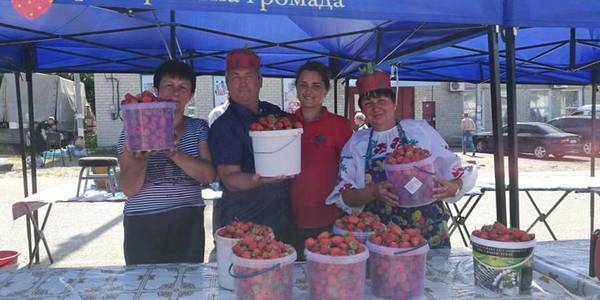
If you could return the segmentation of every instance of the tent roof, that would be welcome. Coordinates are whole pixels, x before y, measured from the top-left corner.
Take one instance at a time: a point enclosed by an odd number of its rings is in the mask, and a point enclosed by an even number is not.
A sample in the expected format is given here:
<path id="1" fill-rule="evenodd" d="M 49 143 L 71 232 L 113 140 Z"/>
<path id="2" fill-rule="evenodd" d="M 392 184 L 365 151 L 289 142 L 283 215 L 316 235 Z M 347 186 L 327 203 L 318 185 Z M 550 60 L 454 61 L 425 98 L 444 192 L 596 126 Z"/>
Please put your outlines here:
<path id="1" fill-rule="evenodd" d="M 571 29 L 567 28 L 525 28 L 517 31 L 516 40 L 516 75 L 518 83 L 549 84 L 591 84 L 591 72 L 588 68 L 600 63 L 600 29 L 588 28 Z M 481 36 L 466 41 L 430 52 L 392 60 L 386 65 L 388 69 L 390 64 L 398 64 L 401 80 L 456 81 L 465 81 L 477 83 L 489 81 L 489 57 L 487 53 L 487 36 Z M 499 43 L 501 80 L 505 82 L 505 46 L 501 39 Z"/>
<path id="2" fill-rule="evenodd" d="M 499 0 L 467 0 L 463 1 L 443 0 L 433 3 L 411 0 L 272 0 L 252 1 L 176 0 L 150 1 L 152 6 L 145 6 L 143 1 L 55 1 L 46 14 L 31 22 L 16 14 L 9 0 L 0 0 L 0 70 L 25 70 L 24 49 L 28 44 L 35 48 L 34 70 L 42 72 L 129 72 L 138 73 L 151 72 L 170 55 L 171 25 L 175 27 L 180 58 L 189 60 L 198 74 L 214 74 L 223 72 L 223 59 L 228 50 L 244 46 L 253 47 L 262 58 L 264 75 L 293 76 L 296 69 L 308 59 L 319 60 L 329 65 L 334 75 L 339 77 L 354 72 L 359 65 L 371 61 L 379 62 L 390 56 L 402 56 L 422 51 L 427 48 L 447 46 L 456 41 L 483 34 L 485 29 L 483 25 L 501 23 L 503 1 Z M 323 3 L 332 3 L 332 9 L 314 6 Z M 175 21 L 171 22 L 170 10 L 175 10 Z M 465 20 L 474 25 L 463 24 Z"/>

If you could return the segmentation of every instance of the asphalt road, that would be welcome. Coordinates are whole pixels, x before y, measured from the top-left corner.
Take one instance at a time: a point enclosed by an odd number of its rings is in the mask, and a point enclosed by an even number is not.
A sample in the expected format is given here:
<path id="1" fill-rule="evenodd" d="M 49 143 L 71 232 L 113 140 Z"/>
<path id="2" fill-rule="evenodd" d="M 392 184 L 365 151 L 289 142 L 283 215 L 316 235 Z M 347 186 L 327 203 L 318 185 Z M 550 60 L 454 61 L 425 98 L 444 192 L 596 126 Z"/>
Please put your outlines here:
<path id="1" fill-rule="evenodd" d="M 53 208 L 45 231 L 55 262 L 51 267 L 124 265 L 122 248 L 123 235 L 122 224 L 122 213 L 123 203 L 57 203 Z M 0 174 L 0 190 L 2 194 L 0 201 L 0 249 L 13 249 L 21 251 L 20 266 L 26 265 L 27 259 L 26 225 L 24 218 L 12 221 L 11 204 L 23 197 L 22 181 L 19 170 Z M 590 226 L 589 222 L 590 198 L 589 194 L 572 194 L 559 206 L 547 220 L 554 230 L 559 239 L 585 239 L 589 237 Z M 520 177 L 548 175 L 560 176 L 567 180 L 573 176 L 589 176 L 589 158 L 567 157 L 559 161 L 541 161 L 525 156 L 519 159 Z M 74 194 L 76 189 L 78 167 L 53 166 L 42 171 L 38 181 L 39 190 L 59 184 L 72 183 Z M 496 216 L 494 193 L 487 193 L 466 223 L 470 230 L 493 222 Z M 478 173 L 482 176 L 493 176 L 493 162 L 491 154 L 479 154 L 475 157 L 464 156 L 464 159 L 476 162 L 480 168 Z M 521 225 L 526 228 L 537 216 L 535 210 L 526 198 L 525 194 L 521 193 Z M 534 194 L 542 211 L 547 211 L 562 194 L 558 192 L 535 192 Z M 206 260 L 212 248 L 212 202 L 209 201 L 205 211 L 206 235 Z M 537 234 L 539 240 L 550 240 L 551 237 L 543 225 L 538 224 L 531 231 Z M 452 243 L 454 247 L 464 247 L 458 234 L 453 234 Z M 47 267 L 49 263 L 42 248 L 41 264 L 35 267 Z M 596 211 L 600 212 L 600 199 L 596 200 Z M 596 227 L 600 225 L 600 221 L 595 221 Z"/>

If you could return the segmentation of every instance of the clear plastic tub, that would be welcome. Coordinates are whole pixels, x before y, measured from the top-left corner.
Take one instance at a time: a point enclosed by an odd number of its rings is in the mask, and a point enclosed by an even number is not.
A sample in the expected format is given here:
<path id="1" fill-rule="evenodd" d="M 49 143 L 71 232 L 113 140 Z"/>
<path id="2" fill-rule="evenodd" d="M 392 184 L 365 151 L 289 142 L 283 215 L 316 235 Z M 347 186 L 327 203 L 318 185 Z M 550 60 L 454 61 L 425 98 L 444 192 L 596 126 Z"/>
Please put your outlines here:
<path id="1" fill-rule="evenodd" d="M 356 255 L 348 256 L 330 256 L 318 254 L 305 249 L 305 255 L 307 262 L 307 268 L 310 292 L 310 299 L 338 299 L 342 300 L 351 299 L 364 299 L 365 293 L 365 289 L 367 262 L 369 255 L 369 250 L 365 246 L 365 251 Z"/>
<path id="2" fill-rule="evenodd" d="M 433 202 L 433 188 L 437 187 L 433 179 L 435 175 L 433 165 L 435 158 L 432 156 L 428 158 L 411 163 L 399 164 L 384 164 L 384 168 L 386 173 L 387 179 L 393 186 L 392 191 L 399 197 L 400 207 L 416 207 L 425 205 Z"/>
<path id="3" fill-rule="evenodd" d="M 391 299 L 418 299 L 422 297 L 424 293 L 424 289 L 426 258 L 429 247 L 426 243 L 422 246 L 413 248 L 393 248 L 377 245 L 367 241 L 367 246 L 371 252 L 369 263 L 369 268 L 373 291 L 376 296 Z"/>
<path id="4" fill-rule="evenodd" d="M 254 299 L 269 300 L 292 299 L 292 293 L 294 281 L 293 278 L 293 264 L 298 256 L 294 250 L 293 253 L 285 257 L 273 259 L 247 259 L 233 255 L 233 264 L 230 268 L 230 273 L 235 279 L 235 289 L 236 299 Z"/>
<path id="5" fill-rule="evenodd" d="M 131 151 L 167 150 L 175 146 L 174 119 L 175 103 L 166 101 L 164 102 L 138 103 L 121 105 L 127 144 Z"/>

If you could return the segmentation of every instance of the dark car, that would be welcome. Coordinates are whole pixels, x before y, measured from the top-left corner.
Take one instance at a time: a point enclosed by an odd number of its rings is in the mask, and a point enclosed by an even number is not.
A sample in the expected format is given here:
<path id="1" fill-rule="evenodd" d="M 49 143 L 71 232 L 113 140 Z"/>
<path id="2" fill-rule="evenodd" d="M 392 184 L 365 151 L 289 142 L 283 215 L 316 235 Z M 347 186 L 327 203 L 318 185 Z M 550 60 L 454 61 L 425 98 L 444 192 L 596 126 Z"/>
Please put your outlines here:
<path id="1" fill-rule="evenodd" d="M 563 117 L 556 118 L 548 122 L 550 124 L 566 132 L 576 134 L 582 137 L 582 153 L 590 156 L 592 147 L 591 143 L 592 132 L 591 134 L 592 126 L 592 121 L 591 116 L 569 116 Z M 600 120 L 596 120 L 596 127 L 597 129 L 595 134 L 596 140 L 596 154 L 599 148 L 598 143 L 600 143 Z"/>
<path id="2" fill-rule="evenodd" d="M 567 133 L 549 124 L 538 122 L 519 122 L 517 125 L 517 131 L 518 149 L 519 153 L 532 153 L 537 159 L 544 159 L 550 154 L 557 158 L 560 158 L 567 154 L 580 154 L 582 146 L 578 135 Z M 484 152 L 491 151 L 494 146 L 492 132 L 482 132 L 473 135 L 475 146 L 479 152 Z M 507 128 L 505 125 L 504 130 L 504 141 L 505 149 L 507 146 Z"/>

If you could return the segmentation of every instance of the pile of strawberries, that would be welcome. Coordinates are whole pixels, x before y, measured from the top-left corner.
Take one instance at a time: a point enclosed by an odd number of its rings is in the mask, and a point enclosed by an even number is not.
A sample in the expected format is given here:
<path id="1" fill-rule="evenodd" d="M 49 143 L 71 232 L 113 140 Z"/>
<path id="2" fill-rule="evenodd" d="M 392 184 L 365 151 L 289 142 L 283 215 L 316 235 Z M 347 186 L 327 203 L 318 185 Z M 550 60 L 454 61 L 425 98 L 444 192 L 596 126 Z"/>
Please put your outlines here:
<path id="1" fill-rule="evenodd" d="M 230 224 L 218 230 L 217 233 L 219 236 L 227 238 L 240 239 L 248 235 L 257 236 L 273 237 L 273 232 L 271 228 L 267 226 L 261 225 L 256 224 L 252 222 L 243 222 L 236 220 Z"/>
<path id="2" fill-rule="evenodd" d="M 369 241 L 373 244 L 392 248 L 410 248 L 420 246 L 427 242 L 420 233 L 419 229 L 408 228 L 403 230 L 401 227 L 393 223 L 387 224 L 387 230 L 379 231 L 369 237 Z"/>
<path id="3" fill-rule="evenodd" d="M 381 222 L 379 217 L 369 212 L 362 212 L 357 215 L 348 215 L 336 220 L 335 222 L 335 226 L 340 229 L 347 231 L 354 232 L 372 232 L 385 229 L 385 225 Z"/>
<path id="4" fill-rule="evenodd" d="M 234 254 L 240 257 L 248 259 L 271 259 L 284 257 L 293 253 L 295 251 L 291 246 L 276 240 L 269 236 L 257 235 L 246 235 L 237 243 L 233 246 L 232 250 Z"/>
<path id="5" fill-rule="evenodd" d="M 431 154 L 428 150 L 418 147 L 416 147 L 410 144 L 405 144 L 396 148 L 395 148 L 393 152 L 388 154 L 386 157 L 386 163 L 391 164 L 399 164 L 410 163 L 422 160 L 427 158 L 431 156 Z"/>
<path id="6" fill-rule="evenodd" d="M 125 104 L 148 103 L 155 102 L 167 101 L 169 100 L 163 100 L 155 96 L 152 92 L 148 91 L 145 91 L 140 94 L 134 96 L 133 94 L 129 93 L 125 94 L 124 98 L 121 102 L 122 105 Z"/>
<path id="7" fill-rule="evenodd" d="M 364 251 L 365 247 L 357 240 L 355 236 L 350 233 L 343 236 L 337 235 L 333 236 L 328 232 L 325 231 L 320 233 L 316 238 L 308 238 L 305 242 L 305 248 L 314 253 L 333 256 L 345 256 L 358 254 Z"/>
<path id="8" fill-rule="evenodd" d="M 287 116 L 277 117 L 272 114 L 268 115 L 260 118 L 258 122 L 255 122 L 250 125 L 250 130 L 255 131 L 282 130 L 300 128 L 304 128 L 301 122 L 292 118 Z"/>
<path id="9" fill-rule="evenodd" d="M 310 295 L 311 299 L 364 299 L 364 293 L 366 266 L 366 258 L 360 259 L 353 263 L 335 263 L 334 261 L 342 256 L 349 256 L 359 254 L 366 251 L 366 247 L 363 245 L 350 233 L 343 236 L 336 235 L 332 236 L 327 232 L 321 232 L 316 239 L 310 238 L 305 241 L 305 245 L 307 250 L 313 253 L 317 253 L 322 255 L 331 256 L 332 263 L 325 263 L 318 260 L 312 260 L 307 254 L 307 266 L 309 282 Z"/>
<path id="10" fill-rule="evenodd" d="M 526 232 L 517 228 L 508 228 L 503 224 L 499 222 L 496 222 L 492 225 L 485 225 L 479 230 L 472 231 L 472 235 L 483 239 L 502 242 L 525 242 L 530 241 L 535 239 L 535 234 Z"/>

